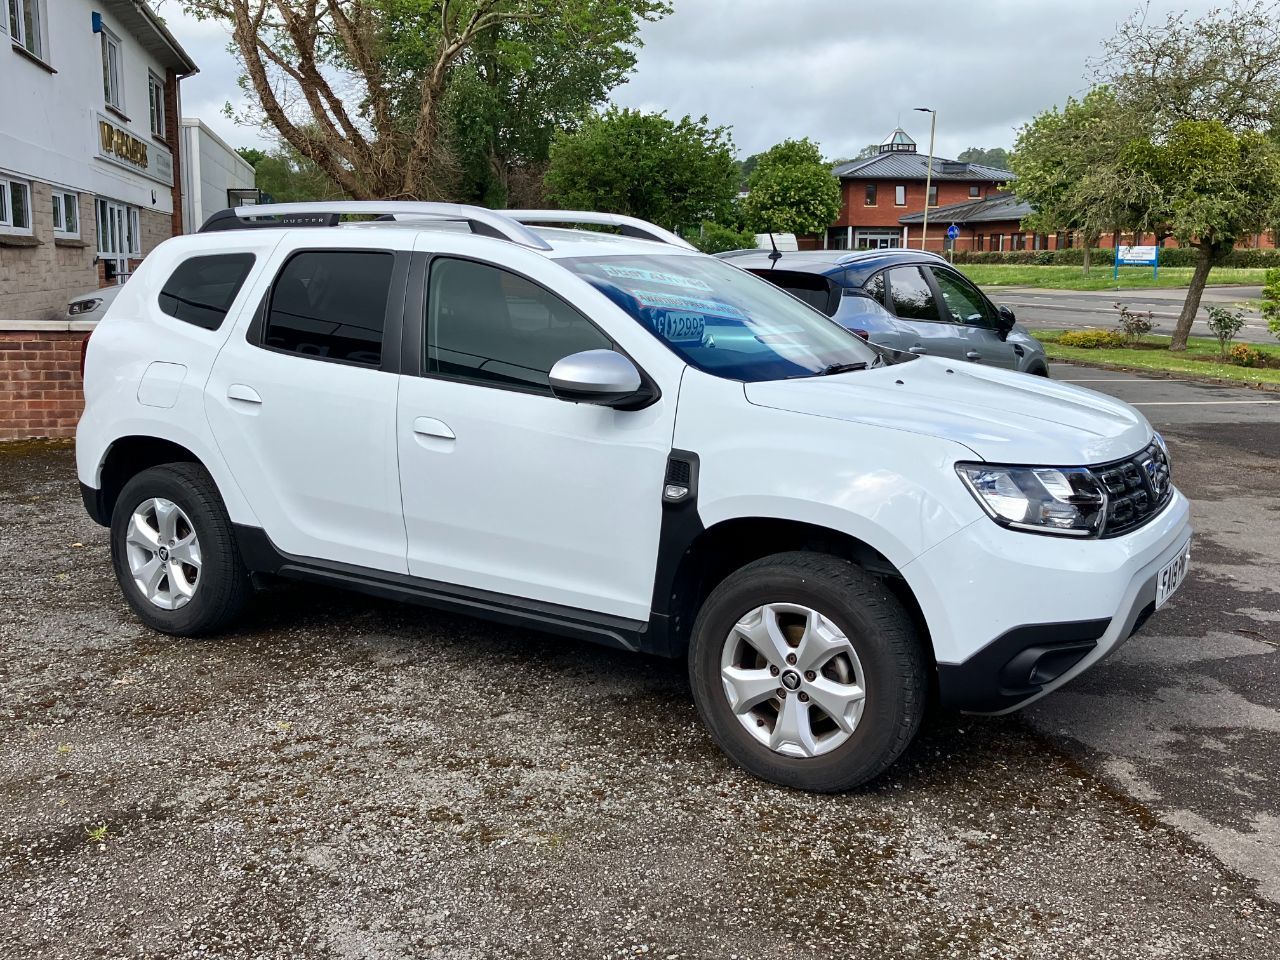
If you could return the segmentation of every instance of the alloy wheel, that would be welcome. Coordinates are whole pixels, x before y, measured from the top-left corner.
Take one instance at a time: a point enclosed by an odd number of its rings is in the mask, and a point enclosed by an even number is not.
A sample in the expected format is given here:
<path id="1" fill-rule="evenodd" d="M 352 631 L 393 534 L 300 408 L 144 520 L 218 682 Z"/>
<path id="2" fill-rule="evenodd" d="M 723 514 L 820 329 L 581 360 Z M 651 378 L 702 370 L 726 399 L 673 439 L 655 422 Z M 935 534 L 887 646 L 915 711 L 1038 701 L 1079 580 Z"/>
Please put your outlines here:
<path id="1" fill-rule="evenodd" d="M 127 556 L 130 570 L 138 590 L 152 605 L 165 610 L 176 610 L 189 603 L 198 588 L 202 557 L 199 541 L 193 525 L 184 511 L 172 501 L 162 498 L 151 498 L 138 505 L 131 516 L 126 534 Z"/>

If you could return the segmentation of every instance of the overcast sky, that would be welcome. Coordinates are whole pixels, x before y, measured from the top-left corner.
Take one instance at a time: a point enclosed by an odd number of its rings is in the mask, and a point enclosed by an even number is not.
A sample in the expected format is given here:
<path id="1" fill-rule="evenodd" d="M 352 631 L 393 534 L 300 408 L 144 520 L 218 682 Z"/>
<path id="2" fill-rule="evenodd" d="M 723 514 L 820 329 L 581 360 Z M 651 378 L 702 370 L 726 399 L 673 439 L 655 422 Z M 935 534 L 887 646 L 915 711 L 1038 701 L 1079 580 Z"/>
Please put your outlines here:
<path id="1" fill-rule="evenodd" d="M 923 105 L 938 110 L 937 155 L 950 158 L 969 146 L 1012 147 L 1016 129 L 1036 113 L 1088 88 L 1086 63 L 1123 18 L 1139 4 L 1134 0 L 676 0 L 673 15 L 645 28 L 637 68 L 629 82 L 614 91 L 613 100 L 620 105 L 700 116 L 731 127 L 741 157 L 785 139 L 808 136 L 818 141 L 829 158 L 843 158 L 886 136 L 899 123 L 927 149 L 929 116 L 911 111 Z M 237 126 L 222 115 L 223 104 L 240 102 L 236 63 L 226 48 L 230 34 L 217 24 L 198 23 L 181 12 L 178 0 L 155 3 L 181 43 L 199 64 L 201 73 L 183 83 L 183 114 L 203 119 L 234 146 L 265 145 L 268 138 L 258 130 Z M 1150 0 L 1151 18 L 1160 21 L 1173 10 L 1205 11 L 1213 0 Z"/>

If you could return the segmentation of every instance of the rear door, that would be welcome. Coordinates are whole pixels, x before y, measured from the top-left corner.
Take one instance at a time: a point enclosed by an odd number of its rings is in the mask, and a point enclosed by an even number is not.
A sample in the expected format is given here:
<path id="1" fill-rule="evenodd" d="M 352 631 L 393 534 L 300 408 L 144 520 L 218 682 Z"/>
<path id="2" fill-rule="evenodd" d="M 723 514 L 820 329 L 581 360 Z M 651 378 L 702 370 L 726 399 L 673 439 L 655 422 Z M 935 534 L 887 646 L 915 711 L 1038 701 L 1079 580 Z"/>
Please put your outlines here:
<path id="1" fill-rule="evenodd" d="M 244 495 L 272 543 L 285 553 L 395 572 L 406 572 L 406 540 L 400 498 L 395 436 L 400 330 L 409 253 L 386 248 L 386 235 L 321 230 L 307 248 L 280 250 L 271 264 L 251 321 L 236 328 L 219 354 L 206 387 L 206 410 L 214 436 Z"/>
<path id="2" fill-rule="evenodd" d="M 914 333 L 914 342 L 905 347 L 912 353 L 925 354 L 966 361 L 967 346 L 958 325 L 944 305 L 926 269 L 916 265 L 905 265 L 888 269 L 885 274 L 886 307 Z"/>
<path id="3" fill-rule="evenodd" d="M 936 286 L 942 311 L 953 322 L 956 335 L 963 341 L 963 357 L 970 361 L 1016 369 L 1018 362 L 1015 346 L 1001 338 L 996 327 L 996 309 L 975 286 L 958 272 L 944 267 L 937 266 L 926 269 L 931 273 Z"/>

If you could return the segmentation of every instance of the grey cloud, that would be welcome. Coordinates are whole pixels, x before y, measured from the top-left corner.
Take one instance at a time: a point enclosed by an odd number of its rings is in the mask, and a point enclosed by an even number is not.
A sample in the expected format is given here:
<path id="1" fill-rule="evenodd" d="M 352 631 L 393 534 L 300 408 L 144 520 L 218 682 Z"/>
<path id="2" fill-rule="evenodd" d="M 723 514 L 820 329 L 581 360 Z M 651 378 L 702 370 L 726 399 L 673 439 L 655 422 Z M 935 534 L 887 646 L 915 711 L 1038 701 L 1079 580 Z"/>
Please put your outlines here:
<path id="1" fill-rule="evenodd" d="M 1012 146 L 1017 128 L 1041 110 L 1087 90 L 1086 62 L 1136 5 L 1118 0 L 908 0 L 674 0 L 675 12 L 665 20 L 644 26 L 636 73 L 611 98 L 620 105 L 707 117 L 714 123 L 730 125 L 741 155 L 750 154 L 788 137 L 808 136 L 820 142 L 827 156 L 847 156 L 885 136 L 899 121 L 922 145 L 927 145 L 928 116 L 911 112 L 914 106 L 938 109 L 938 154 L 951 157 L 968 146 Z M 228 34 L 220 25 L 193 21 L 170 0 L 161 8 L 175 34 L 200 65 L 202 73 L 183 83 L 184 113 L 200 117 L 233 145 L 261 145 L 269 139 L 260 130 L 238 126 L 222 116 L 223 103 L 241 104 L 235 60 L 227 50 Z M 1208 10 L 1215 0 L 1151 0 L 1151 18 L 1160 19 L 1173 9 Z"/>

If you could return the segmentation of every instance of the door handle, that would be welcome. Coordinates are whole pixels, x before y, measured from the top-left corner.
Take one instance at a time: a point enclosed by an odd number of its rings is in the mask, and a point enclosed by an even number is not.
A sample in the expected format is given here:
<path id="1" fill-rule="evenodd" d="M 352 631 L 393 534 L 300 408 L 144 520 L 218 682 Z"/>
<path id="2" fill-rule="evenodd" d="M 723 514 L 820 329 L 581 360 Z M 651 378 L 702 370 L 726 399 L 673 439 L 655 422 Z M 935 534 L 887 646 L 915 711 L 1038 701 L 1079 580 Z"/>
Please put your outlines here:
<path id="1" fill-rule="evenodd" d="M 426 417 L 417 417 L 412 424 L 415 434 L 426 437 L 449 440 L 455 440 L 456 436 L 449 426 L 438 419 Z"/>
<path id="2" fill-rule="evenodd" d="M 977 361 L 981 360 L 981 355 L 979 352 L 970 350 L 966 354 L 966 358 L 971 361 Z"/>
<path id="3" fill-rule="evenodd" d="M 924 346 L 916 345 L 909 348 L 909 352 L 916 355 L 922 355 L 927 354 L 927 350 Z"/>
<path id="4" fill-rule="evenodd" d="M 251 387 L 241 384 L 231 384 L 227 390 L 227 396 L 230 400 L 257 405 L 261 405 L 263 401 L 260 395 Z"/>

